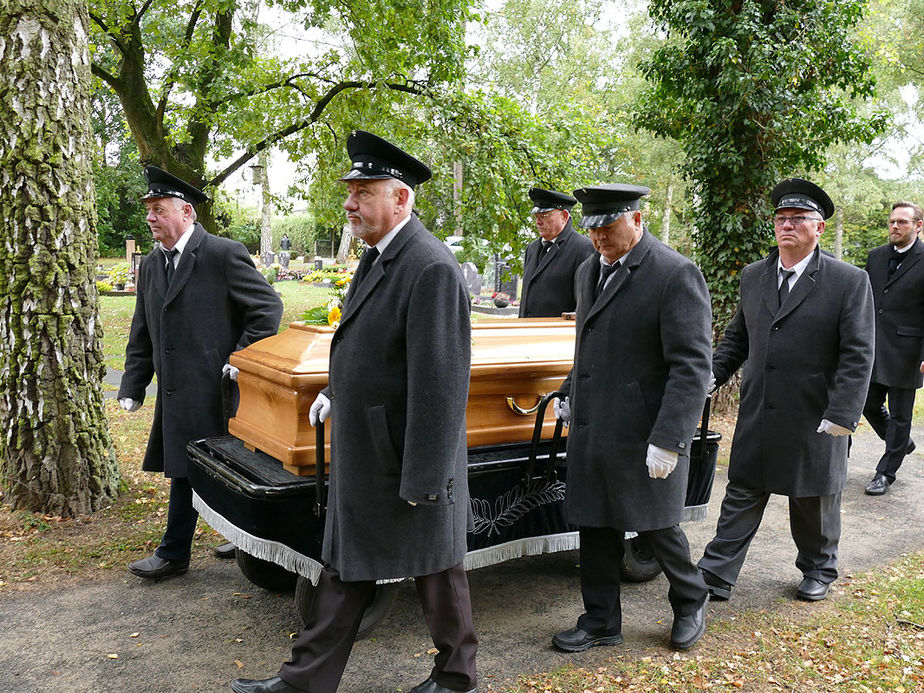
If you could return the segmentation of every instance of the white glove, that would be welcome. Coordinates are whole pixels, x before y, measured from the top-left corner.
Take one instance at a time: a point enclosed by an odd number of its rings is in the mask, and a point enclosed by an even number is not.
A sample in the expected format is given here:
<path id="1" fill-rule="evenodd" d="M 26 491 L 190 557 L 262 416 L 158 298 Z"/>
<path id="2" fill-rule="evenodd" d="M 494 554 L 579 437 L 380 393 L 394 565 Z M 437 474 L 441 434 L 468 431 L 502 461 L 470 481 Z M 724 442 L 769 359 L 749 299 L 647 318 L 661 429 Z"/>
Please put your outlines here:
<path id="1" fill-rule="evenodd" d="M 667 478 L 677 465 L 678 453 L 649 444 L 648 447 L 646 461 L 650 478 Z"/>
<path id="2" fill-rule="evenodd" d="M 228 373 L 231 380 L 233 381 L 237 381 L 239 370 L 238 368 L 226 363 L 222 368 L 222 375 Z"/>
<path id="3" fill-rule="evenodd" d="M 570 403 L 570 399 L 567 395 L 563 400 L 556 398 L 553 402 L 553 411 L 556 418 L 561 420 L 566 423 L 570 423 L 571 416 Z"/>
<path id="4" fill-rule="evenodd" d="M 821 423 L 817 429 L 816 433 L 826 433 L 832 436 L 840 436 L 849 435 L 853 432 L 850 429 L 843 427 L 826 419 L 822 419 Z"/>
<path id="5" fill-rule="evenodd" d="M 142 402 L 134 400 L 130 398 L 124 398 L 117 400 L 122 409 L 128 412 L 133 412 L 137 410 L 142 406 Z"/>
<path id="6" fill-rule="evenodd" d="M 707 389 L 707 394 L 711 395 L 714 394 L 717 388 L 715 375 L 710 372 L 710 378 L 709 383 Z"/>
<path id="7" fill-rule="evenodd" d="M 331 403 L 328 397 L 321 393 L 319 393 L 309 410 L 309 422 L 311 426 L 317 426 L 319 422 L 323 422 L 329 417 L 331 409 Z"/>

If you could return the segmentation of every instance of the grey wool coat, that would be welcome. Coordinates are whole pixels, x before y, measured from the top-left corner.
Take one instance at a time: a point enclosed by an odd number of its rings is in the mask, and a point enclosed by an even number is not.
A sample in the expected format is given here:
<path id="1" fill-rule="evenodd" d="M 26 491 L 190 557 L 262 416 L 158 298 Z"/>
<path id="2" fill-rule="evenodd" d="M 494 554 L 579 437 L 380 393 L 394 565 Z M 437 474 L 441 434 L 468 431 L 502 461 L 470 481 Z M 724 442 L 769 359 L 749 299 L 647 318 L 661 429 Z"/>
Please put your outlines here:
<path id="1" fill-rule="evenodd" d="M 892 277 L 887 277 L 891 245 L 886 245 L 875 248 L 869 253 L 866 266 L 872 288 L 876 317 L 876 354 L 871 381 L 891 387 L 910 389 L 921 388 L 924 376 L 920 371 L 920 365 L 924 358 L 924 243 L 917 238 Z"/>
<path id="2" fill-rule="evenodd" d="M 575 231 L 569 218 L 565 227 L 547 251 L 543 251 L 541 239 L 534 240 L 527 247 L 524 259 L 523 288 L 518 317 L 558 317 L 565 312 L 573 312 L 576 305 L 574 278 L 577 268 L 587 257 L 595 254 L 592 242 L 585 236 Z"/>
<path id="3" fill-rule="evenodd" d="M 570 395 L 571 421 L 567 445 L 567 488 L 564 510 L 567 521 L 577 525 L 644 531 L 667 528 L 681 522 L 689 469 L 689 450 L 703 407 L 708 385 L 711 349 L 711 309 L 707 286 L 697 266 L 646 231 L 595 303 L 592 295 L 599 276 L 599 255 L 593 255 L 579 267 L 575 281 L 577 297 L 576 340 L 573 368 L 562 388 Z M 665 479 L 651 479 L 646 468 L 648 443 L 679 453 L 677 468 Z"/>
<path id="4" fill-rule="evenodd" d="M 323 560 L 335 568 L 346 581 L 388 579 L 429 575 L 459 564 L 467 551 L 466 536 L 470 516 L 468 486 L 465 412 L 468 396 L 471 350 L 469 299 L 459 265 L 448 249 L 413 216 L 384 250 L 359 287 L 351 287 L 345 300 L 342 318 L 331 345 L 328 394 L 331 401 L 332 452 L 328 506 L 322 551 Z"/>
<path id="5" fill-rule="evenodd" d="M 871 287 L 864 271 L 837 260 L 816 248 L 808 266 L 792 287 L 783 307 L 778 311 L 778 250 L 742 270 L 739 306 L 714 353 L 713 371 L 720 386 L 744 363 L 737 423 L 729 463 L 729 480 L 747 488 L 795 497 L 830 495 L 843 489 L 846 480 L 848 436 L 835 437 L 815 431 L 823 418 L 855 431 L 864 405 L 873 362 L 875 325 Z"/>
<path id="6" fill-rule="evenodd" d="M 153 421 L 143 465 L 144 471 L 160 471 L 170 478 L 187 476 L 187 444 L 190 440 L 227 433 L 221 403 L 220 385 L 223 366 L 232 352 L 277 333 L 283 305 L 276 293 L 254 266 L 244 246 L 240 243 L 209 234 L 197 223 L 177 266 L 168 291 L 166 285 L 165 256 L 157 247 L 142 259 L 136 283 L 136 304 L 126 352 L 125 370 L 117 397 L 144 401 L 146 387 L 156 372 L 158 387 Z"/>

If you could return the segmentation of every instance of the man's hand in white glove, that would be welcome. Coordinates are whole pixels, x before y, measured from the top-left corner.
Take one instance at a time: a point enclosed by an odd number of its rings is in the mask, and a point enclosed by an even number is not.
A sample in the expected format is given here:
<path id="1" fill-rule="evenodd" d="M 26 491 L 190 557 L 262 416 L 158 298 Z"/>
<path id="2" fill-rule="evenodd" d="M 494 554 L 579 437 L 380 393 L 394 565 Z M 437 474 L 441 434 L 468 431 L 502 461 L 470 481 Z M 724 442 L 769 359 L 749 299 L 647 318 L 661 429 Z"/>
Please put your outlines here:
<path id="1" fill-rule="evenodd" d="M 647 452 L 646 462 L 648 469 L 649 476 L 652 478 L 667 478 L 671 472 L 675 469 L 678 458 L 678 453 L 649 444 Z"/>
<path id="2" fill-rule="evenodd" d="M 558 398 L 553 400 L 553 411 L 556 418 L 561 420 L 566 423 L 570 423 L 571 416 L 570 403 L 570 398 L 566 396 L 563 401 Z"/>
<path id="3" fill-rule="evenodd" d="M 134 400 L 130 398 L 123 398 L 118 400 L 119 404 L 123 410 L 129 412 L 133 412 L 137 410 L 142 406 L 142 402 Z"/>
<path id="4" fill-rule="evenodd" d="M 227 373 L 232 381 L 237 381 L 239 370 L 238 368 L 233 366 L 230 364 L 224 364 L 222 371 L 223 375 Z"/>
<path id="5" fill-rule="evenodd" d="M 714 394 L 717 388 L 715 375 L 711 372 L 709 382 L 707 389 L 707 394 L 710 395 Z"/>
<path id="6" fill-rule="evenodd" d="M 849 435 L 853 432 L 851 430 L 834 423 L 826 419 L 823 418 L 817 430 L 818 433 L 826 433 L 832 436 L 840 436 Z"/>
<path id="7" fill-rule="evenodd" d="M 309 410 L 309 422 L 311 426 L 317 426 L 319 422 L 323 422 L 329 417 L 331 409 L 331 403 L 328 397 L 321 393 L 319 393 Z"/>

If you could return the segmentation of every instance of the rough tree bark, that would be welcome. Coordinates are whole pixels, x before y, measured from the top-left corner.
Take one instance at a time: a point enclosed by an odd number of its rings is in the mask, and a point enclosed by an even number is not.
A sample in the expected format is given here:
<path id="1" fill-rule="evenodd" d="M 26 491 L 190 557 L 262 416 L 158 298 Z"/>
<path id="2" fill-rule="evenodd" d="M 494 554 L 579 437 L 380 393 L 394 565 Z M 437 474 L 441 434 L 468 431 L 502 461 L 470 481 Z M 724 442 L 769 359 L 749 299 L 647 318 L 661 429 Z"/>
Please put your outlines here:
<path id="1" fill-rule="evenodd" d="M 96 246 L 94 192 L 92 175 L 89 94 L 90 64 L 87 39 L 87 12 L 84 0 L 5 0 L 0 5 L 0 220 L 0 450 L 0 476 L 11 507 L 70 517 L 95 510 L 117 495 L 119 476 L 108 432 L 101 385 L 104 370 L 95 278 Z"/>

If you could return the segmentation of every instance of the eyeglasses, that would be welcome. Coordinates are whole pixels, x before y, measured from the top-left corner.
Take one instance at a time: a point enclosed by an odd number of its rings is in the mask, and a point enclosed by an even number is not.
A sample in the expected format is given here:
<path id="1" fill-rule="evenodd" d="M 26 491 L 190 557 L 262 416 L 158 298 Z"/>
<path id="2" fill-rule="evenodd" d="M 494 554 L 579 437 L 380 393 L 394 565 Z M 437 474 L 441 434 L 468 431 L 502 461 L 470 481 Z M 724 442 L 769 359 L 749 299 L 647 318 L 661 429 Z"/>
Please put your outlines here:
<path id="1" fill-rule="evenodd" d="M 904 219 L 891 219 L 887 222 L 889 226 L 895 225 L 902 226 L 906 226 L 914 223 L 914 220 Z"/>
<path id="2" fill-rule="evenodd" d="M 780 227 L 784 225 L 788 221 L 792 223 L 795 226 L 801 225 L 809 221 L 821 221 L 815 217 L 800 215 L 791 216 L 779 215 L 773 216 L 773 222 L 775 226 Z"/>

